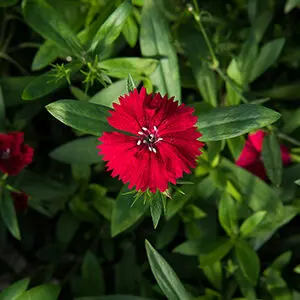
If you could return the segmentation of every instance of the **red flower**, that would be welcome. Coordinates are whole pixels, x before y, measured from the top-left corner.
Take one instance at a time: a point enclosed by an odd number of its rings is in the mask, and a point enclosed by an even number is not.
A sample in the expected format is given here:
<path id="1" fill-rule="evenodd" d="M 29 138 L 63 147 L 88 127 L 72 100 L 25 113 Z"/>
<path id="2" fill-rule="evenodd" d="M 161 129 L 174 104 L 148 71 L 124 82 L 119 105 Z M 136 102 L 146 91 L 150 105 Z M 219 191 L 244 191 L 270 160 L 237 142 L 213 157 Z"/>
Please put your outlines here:
<path id="1" fill-rule="evenodd" d="M 21 171 L 22 171 L 25 166 L 32 162 L 33 155 L 34 149 L 24 143 L 24 134 L 21 132 L 13 132 L 6 134 L 0 134 L 0 171 L 9 175 L 17 175 Z"/>
<path id="2" fill-rule="evenodd" d="M 246 169 L 250 172 L 264 180 L 268 178 L 267 177 L 263 162 L 261 156 L 263 141 L 264 137 L 266 136 L 266 132 L 260 130 L 256 132 L 248 135 L 248 140 L 247 140 L 243 149 L 236 163 L 239 166 Z M 287 147 L 283 145 L 280 145 L 283 165 L 288 165 L 291 160 L 289 152 Z"/>
<path id="3" fill-rule="evenodd" d="M 130 183 L 129 188 L 136 186 L 137 190 L 144 191 L 148 189 L 154 193 L 158 189 L 162 192 L 168 188 L 168 182 L 175 184 L 177 179 L 183 176 L 183 172 L 190 173 L 189 168 L 196 166 L 196 157 L 201 154 L 200 149 L 204 144 L 196 139 L 202 136 L 194 125 L 197 121 L 197 117 L 192 115 L 194 109 L 173 101 L 174 97 L 169 99 L 167 95 L 163 97 L 158 93 L 147 95 L 145 88 L 141 88 L 140 94 L 136 89 L 132 92 L 119 98 L 120 104 L 113 103 L 114 109 L 108 119 L 110 125 L 119 130 L 129 133 L 129 135 L 118 132 L 104 133 L 99 140 L 103 143 L 96 148 L 101 149 L 99 153 L 107 163 L 108 170 L 112 170 L 112 177 L 118 176 L 124 183 Z"/>
<path id="4" fill-rule="evenodd" d="M 23 212 L 27 209 L 28 205 L 28 196 L 25 192 L 21 191 L 22 192 L 11 192 L 10 194 L 13 201 L 16 212 L 20 212 L 19 213 Z"/>

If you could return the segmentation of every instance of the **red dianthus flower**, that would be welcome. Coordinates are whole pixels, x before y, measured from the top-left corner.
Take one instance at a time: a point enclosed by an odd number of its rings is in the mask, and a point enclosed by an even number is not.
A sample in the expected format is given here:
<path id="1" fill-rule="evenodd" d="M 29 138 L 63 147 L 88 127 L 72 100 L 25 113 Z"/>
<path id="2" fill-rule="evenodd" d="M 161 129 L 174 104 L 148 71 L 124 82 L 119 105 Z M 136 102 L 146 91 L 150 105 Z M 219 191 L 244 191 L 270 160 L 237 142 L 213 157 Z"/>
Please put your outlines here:
<path id="1" fill-rule="evenodd" d="M 24 143 L 24 134 L 21 132 L 14 132 L 6 134 L 0 134 L 0 171 L 9 175 L 16 175 L 25 168 L 24 167 L 32 162 L 33 155 L 34 151 L 31 147 Z"/>
<path id="2" fill-rule="evenodd" d="M 16 212 L 21 213 L 25 211 L 27 209 L 28 205 L 28 196 L 25 192 L 21 191 L 22 192 L 11 192 L 10 194 L 13 201 L 13 202 Z"/>
<path id="3" fill-rule="evenodd" d="M 247 140 L 243 149 L 239 157 L 236 162 L 236 166 L 237 165 L 245 169 L 264 180 L 268 179 L 266 173 L 264 166 L 261 155 L 262 152 L 263 140 L 267 133 L 262 130 L 259 130 L 256 132 L 248 135 L 248 140 Z M 291 160 L 289 152 L 287 147 L 283 145 L 280 146 L 283 165 L 288 165 Z"/>
<path id="4" fill-rule="evenodd" d="M 114 110 L 110 111 L 111 115 L 108 119 L 109 124 L 116 129 L 129 133 L 129 135 L 118 132 L 105 132 L 99 140 L 103 143 L 97 147 L 100 149 L 99 155 L 103 155 L 103 160 L 107 161 L 107 166 L 108 170 L 112 170 L 112 177 L 118 176 L 124 183 L 129 183 L 129 189 L 135 186 L 137 190 L 145 191 L 148 189 L 154 193 L 158 189 L 163 193 L 168 187 L 168 182 L 175 184 L 177 179 L 183 176 L 183 172 L 190 173 L 190 168 L 196 166 L 196 157 L 201 154 L 199 149 L 204 145 L 197 139 L 202 136 L 198 131 L 196 125 L 197 117 L 193 115 L 194 109 L 183 104 L 179 105 L 173 101 L 174 97 L 168 99 L 167 95 L 163 97 L 158 93 L 147 95 L 145 88 L 141 88 L 140 94 L 136 89 L 128 95 L 121 96 L 119 99 L 120 104 L 114 103 L 113 106 Z"/>

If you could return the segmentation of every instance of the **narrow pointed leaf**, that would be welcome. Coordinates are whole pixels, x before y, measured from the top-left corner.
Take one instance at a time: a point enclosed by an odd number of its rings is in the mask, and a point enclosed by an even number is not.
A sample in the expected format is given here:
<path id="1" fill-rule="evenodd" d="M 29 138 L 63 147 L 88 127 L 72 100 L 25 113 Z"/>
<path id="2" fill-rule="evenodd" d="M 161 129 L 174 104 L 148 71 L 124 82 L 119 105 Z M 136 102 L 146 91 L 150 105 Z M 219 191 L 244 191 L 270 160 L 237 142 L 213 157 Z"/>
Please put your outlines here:
<path id="1" fill-rule="evenodd" d="M 31 289 L 27 291 L 18 298 L 15 300 L 42 300 L 40 299 L 47 300 L 57 300 L 60 292 L 60 288 L 58 285 L 50 284 L 45 284 L 38 286 Z"/>
<path id="2" fill-rule="evenodd" d="M 272 110 L 259 105 L 249 104 L 243 104 L 241 105 L 212 109 L 209 113 L 201 115 L 198 120 L 197 125 L 200 131 L 203 135 L 201 138 L 202 141 L 216 141 L 235 137 L 266 126 L 275 122 L 280 118 L 280 114 Z"/>
<path id="3" fill-rule="evenodd" d="M 171 41 L 169 25 L 157 6 L 155 1 L 151 0 L 145 0 L 144 3 L 141 20 L 140 45 L 143 56 L 150 57 L 161 57 L 159 65 L 155 71 L 150 77 L 153 84 L 158 87 L 159 92 L 163 94 L 168 93 L 169 97 L 175 96 L 175 99 L 180 101 L 181 97 L 181 93 L 180 84 L 178 62 L 176 52 L 174 45 Z"/>
<path id="4" fill-rule="evenodd" d="M 78 57 L 84 54 L 84 50 L 81 45 L 75 34 L 72 30 L 64 20 L 60 13 L 56 11 L 53 7 L 44 0 L 27 0 L 23 2 L 23 11 L 24 17 L 26 21 L 34 30 L 40 34 L 45 38 L 54 41 L 59 46 L 64 49 L 69 51 Z"/>
<path id="5" fill-rule="evenodd" d="M 187 300 L 191 298 L 187 292 L 174 271 L 167 262 L 153 247 L 146 239 L 145 244 L 148 258 L 152 272 L 160 287 L 163 292 L 168 299 L 173 300 Z"/>
<path id="6" fill-rule="evenodd" d="M 125 23 L 132 10 L 132 6 L 129 0 L 126 0 L 112 13 L 102 25 L 94 37 L 89 50 L 90 52 L 95 51 L 95 53 L 102 57 L 108 47 L 110 47 L 120 34 Z"/>
<path id="7" fill-rule="evenodd" d="M 262 151 L 262 155 L 263 161 L 266 171 L 267 174 L 269 178 L 275 186 L 280 186 L 282 178 L 283 164 L 282 162 L 280 146 L 276 136 L 274 132 L 272 132 L 264 138 Z"/>
<path id="8" fill-rule="evenodd" d="M 6 226 L 10 232 L 16 239 L 20 240 L 21 238 L 18 222 L 12 198 L 11 198 L 9 193 L 6 189 L 2 194 L 1 196 L 0 203 L 0 209 L 2 218 Z"/>
<path id="9" fill-rule="evenodd" d="M 112 129 L 108 124 L 106 119 L 108 115 L 108 111 L 107 107 L 91 103 L 86 102 L 82 102 L 74 100 L 60 100 L 46 106 L 46 109 L 57 119 L 63 123 L 75 129 L 92 135 L 99 136 L 105 131 L 111 131 Z"/>
<path id="10" fill-rule="evenodd" d="M 14 283 L 7 288 L 1 292 L 0 296 L 0 300 L 15 300 L 25 292 L 29 284 L 29 279 L 27 278 L 25 278 Z"/>
<path id="11" fill-rule="evenodd" d="M 148 208 L 148 204 L 144 202 L 143 198 L 136 199 L 133 197 L 137 194 L 135 192 L 128 189 L 125 185 L 121 190 L 116 200 L 116 204 L 113 211 L 111 226 L 111 234 L 113 237 L 120 233 L 124 231 L 136 223 L 143 215 Z"/>

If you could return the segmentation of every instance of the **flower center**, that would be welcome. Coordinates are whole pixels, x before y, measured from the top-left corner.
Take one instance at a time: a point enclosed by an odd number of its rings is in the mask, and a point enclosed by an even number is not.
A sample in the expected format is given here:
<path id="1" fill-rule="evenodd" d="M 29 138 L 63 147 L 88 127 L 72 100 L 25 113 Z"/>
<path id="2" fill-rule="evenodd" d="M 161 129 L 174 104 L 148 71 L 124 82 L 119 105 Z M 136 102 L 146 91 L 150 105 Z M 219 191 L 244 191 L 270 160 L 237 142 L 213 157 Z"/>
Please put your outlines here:
<path id="1" fill-rule="evenodd" d="M 160 138 L 158 134 L 158 129 L 155 125 L 152 130 L 147 129 L 149 128 L 143 127 L 142 126 L 142 131 L 139 131 L 138 134 L 142 137 L 137 141 L 137 145 L 139 146 L 141 145 L 145 145 L 147 146 L 149 151 L 155 153 L 157 153 L 157 151 L 155 147 L 155 144 L 163 140 L 163 138 Z"/>
<path id="2" fill-rule="evenodd" d="M 0 159 L 1 159 L 5 160 L 10 158 L 10 155 L 11 149 L 7 148 L 7 149 L 0 151 Z"/>

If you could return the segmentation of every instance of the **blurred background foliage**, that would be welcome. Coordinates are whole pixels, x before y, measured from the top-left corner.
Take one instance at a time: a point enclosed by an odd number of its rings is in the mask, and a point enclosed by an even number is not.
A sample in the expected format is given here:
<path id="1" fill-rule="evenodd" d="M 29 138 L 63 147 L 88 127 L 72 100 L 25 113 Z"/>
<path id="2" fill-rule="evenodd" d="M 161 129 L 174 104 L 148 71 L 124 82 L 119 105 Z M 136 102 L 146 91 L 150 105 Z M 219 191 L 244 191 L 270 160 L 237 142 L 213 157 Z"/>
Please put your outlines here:
<path id="1" fill-rule="evenodd" d="M 111 107 L 119 95 L 126 93 L 126 79 L 129 72 L 137 84 L 144 85 L 148 92 L 155 91 L 168 94 L 183 102 L 194 106 L 199 116 L 215 107 L 251 103 L 261 104 L 281 112 L 282 118 L 269 130 L 274 130 L 279 140 L 290 148 L 294 162 L 299 161 L 300 129 L 300 72 L 300 0 L 207 0 L 199 1 L 171 0 L 134 0 L 130 1 L 108 0 L 0 0 L 0 122 L 2 131 L 24 131 L 27 142 L 35 148 L 34 163 L 17 177 L 9 178 L 10 184 L 25 191 L 30 197 L 28 211 L 17 216 L 18 224 L 0 223 L 0 289 L 9 288 L 0 294 L 0 300 L 39 300 L 69 299 L 94 300 L 193 299 L 300 299 L 300 231 L 299 223 L 300 193 L 294 181 L 300 178 L 300 164 L 295 163 L 279 172 L 279 182 L 265 182 L 233 164 L 242 150 L 245 140 L 243 136 L 216 142 L 208 142 L 193 174 L 186 177 L 167 204 L 166 213 L 154 231 L 147 205 L 138 201 L 132 206 L 133 197 L 122 184 L 107 173 L 96 149 L 97 138 L 62 125 L 48 113 L 45 106 L 59 99 L 72 99 Z M 22 239 L 17 241 L 12 235 L 16 230 L 18 226 Z M 2 215 L 8 213 L 2 205 Z"/>

